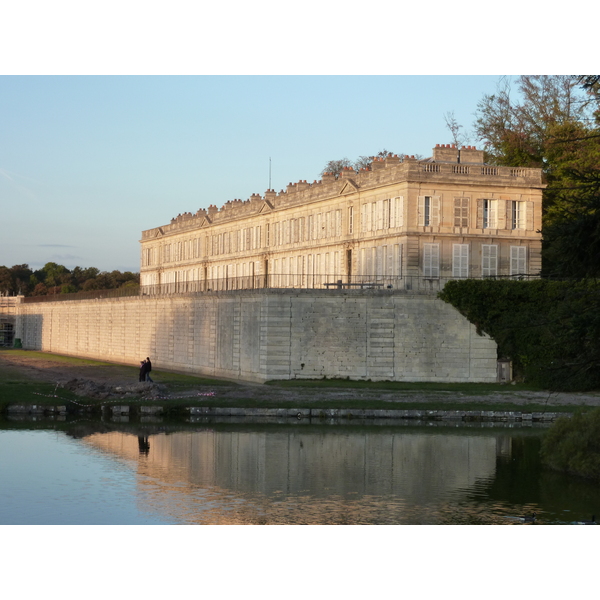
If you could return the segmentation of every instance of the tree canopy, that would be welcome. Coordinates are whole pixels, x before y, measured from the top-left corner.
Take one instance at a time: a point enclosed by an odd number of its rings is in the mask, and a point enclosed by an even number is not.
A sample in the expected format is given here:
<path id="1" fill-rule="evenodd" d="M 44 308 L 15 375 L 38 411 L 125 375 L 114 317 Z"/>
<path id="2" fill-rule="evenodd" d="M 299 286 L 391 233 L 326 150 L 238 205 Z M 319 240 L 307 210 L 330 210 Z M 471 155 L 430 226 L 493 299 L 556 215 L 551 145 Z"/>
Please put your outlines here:
<path id="1" fill-rule="evenodd" d="M 369 168 L 375 158 L 385 158 L 394 154 L 384 148 L 375 155 L 369 156 L 359 156 L 356 160 L 352 161 L 345 157 L 341 159 L 328 161 L 320 174 L 321 176 L 326 174 L 331 173 L 337 176 L 340 172 L 346 168 L 350 168 L 356 171 L 358 171 L 364 168 Z"/>
<path id="2" fill-rule="evenodd" d="M 27 264 L 15 265 L 9 268 L 5 266 L 0 266 L 0 295 L 13 295 L 22 294 L 26 296 L 72 293 L 91 290 L 112 289 L 133 285 L 139 285 L 139 273 L 114 271 L 110 272 L 102 272 L 94 267 L 85 268 L 77 266 L 71 270 L 62 265 L 50 261 L 40 269 L 33 271 Z"/>
<path id="3" fill-rule="evenodd" d="M 599 81 L 598 76 L 537 75 L 519 77 L 518 82 L 518 95 L 513 94 L 509 81 L 501 78 L 495 94 L 485 95 L 478 105 L 475 127 L 477 135 L 484 143 L 487 161 L 493 164 L 518 167 L 537 167 L 543 169 L 547 184 L 543 199 L 543 272 L 548 275 L 571 277 L 580 274 L 597 276 L 600 272 L 600 265 L 592 269 L 596 255 L 594 249 L 600 242 L 600 228 L 596 224 L 600 189 L 597 182 L 600 178 Z"/>

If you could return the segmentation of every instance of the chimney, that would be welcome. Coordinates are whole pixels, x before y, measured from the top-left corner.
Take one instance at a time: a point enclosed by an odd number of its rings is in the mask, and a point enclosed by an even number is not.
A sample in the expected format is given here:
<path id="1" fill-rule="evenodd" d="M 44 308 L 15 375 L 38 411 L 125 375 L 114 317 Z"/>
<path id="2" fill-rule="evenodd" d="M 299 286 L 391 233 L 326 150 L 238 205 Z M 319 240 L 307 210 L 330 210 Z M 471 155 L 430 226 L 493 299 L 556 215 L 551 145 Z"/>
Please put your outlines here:
<path id="1" fill-rule="evenodd" d="M 484 164 L 484 150 L 477 150 L 475 146 L 463 146 L 460 150 L 460 164 Z"/>
<path id="2" fill-rule="evenodd" d="M 459 152 L 455 145 L 445 144 L 436 144 L 436 146 L 433 150 L 433 159 L 435 162 L 458 163 L 459 161 Z"/>

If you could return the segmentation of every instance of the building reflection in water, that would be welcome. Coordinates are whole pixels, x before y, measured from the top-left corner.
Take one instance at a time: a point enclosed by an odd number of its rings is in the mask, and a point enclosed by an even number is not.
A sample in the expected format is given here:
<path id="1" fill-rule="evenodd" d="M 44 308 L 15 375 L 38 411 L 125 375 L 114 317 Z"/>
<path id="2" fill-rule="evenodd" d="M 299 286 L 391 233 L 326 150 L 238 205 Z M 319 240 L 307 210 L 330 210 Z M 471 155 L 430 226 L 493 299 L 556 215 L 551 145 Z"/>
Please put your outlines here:
<path id="1" fill-rule="evenodd" d="M 178 523 L 425 523 L 458 522 L 452 515 L 463 491 L 472 490 L 477 482 L 495 477 L 496 456 L 510 454 L 510 438 L 487 435 L 450 435 L 446 433 L 408 433 L 406 429 L 378 431 L 375 427 L 354 430 L 282 428 L 253 431 L 201 431 L 154 435 L 150 438 L 117 432 L 88 436 L 85 443 L 138 465 L 138 505 L 141 510 L 166 513 Z"/>

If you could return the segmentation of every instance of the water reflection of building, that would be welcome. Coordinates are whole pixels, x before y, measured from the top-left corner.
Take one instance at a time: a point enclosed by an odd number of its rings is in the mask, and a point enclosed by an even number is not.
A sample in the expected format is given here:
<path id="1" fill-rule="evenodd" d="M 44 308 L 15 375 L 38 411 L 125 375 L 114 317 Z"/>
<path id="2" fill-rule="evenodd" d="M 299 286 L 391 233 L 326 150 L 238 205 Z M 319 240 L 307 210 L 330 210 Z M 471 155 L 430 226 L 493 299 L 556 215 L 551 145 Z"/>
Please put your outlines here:
<path id="1" fill-rule="evenodd" d="M 150 436 L 141 447 L 137 436 L 119 433 L 96 434 L 84 440 L 95 447 L 137 463 L 140 506 L 143 510 L 166 512 L 174 518 L 185 522 L 212 523 L 302 522 L 311 523 L 336 522 L 370 522 L 368 514 L 381 523 L 381 512 L 387 510 L 387 497 L 402 498 L 403 509 L 414 516 L 442 498 L 472 488 L 477 481 L 494 476 L 497 453 L 507 451 L 497 447 L 496 437 L 378 431 L 318 430 L 278 429 L 273 431 L 218 431 L 188 432 Z"/>

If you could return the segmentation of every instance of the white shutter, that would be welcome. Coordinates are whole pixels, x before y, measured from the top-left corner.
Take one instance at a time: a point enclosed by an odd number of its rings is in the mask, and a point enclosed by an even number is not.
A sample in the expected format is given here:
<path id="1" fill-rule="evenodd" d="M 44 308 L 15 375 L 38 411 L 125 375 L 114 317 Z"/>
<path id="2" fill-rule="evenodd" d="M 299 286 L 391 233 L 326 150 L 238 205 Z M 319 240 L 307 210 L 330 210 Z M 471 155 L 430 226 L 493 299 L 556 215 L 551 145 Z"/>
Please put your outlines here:
<path id="1" fill-rule="evenodd" d="M 431 196 L 430 221 L 430 225 L 435 226 L 439 226 L 440 222 L 441 205 L 439 196 Z"/>
<path id="2" fill-rule="evenodd" d="M 402 227 L 404 224 L 404 204 L 402 196 L 398 196 L 393 199 L 393 219 L 391 219 L 392 227 Z"/>
<path id="3" fill-rule="evenodd" d="M 383 229 L 383 200 L 379 200 L 376 204 L 376 229 L 379 230 Z"/>
<path id="4" fill-rule="evenodd" d="M 489 277 L 496 276 L 497 274 L 498 246 L 496 245 L 482 245 L 482 277 Z"/>
<path id="5" fill-rule="evenodd" d="M 439 244 L 424 244 L 423 251 L 423 273 L 424 277 L 436 278 L 439 277 Z"/>
<path id="6" fill-rule="evenodd" d="M 402 275 L 402 244 L 395 244 L 394 247 L 394 253 L 393 253 L 395 264 L 393 265 L 393 269 L 392 273 L 394 276 L 401 277 Z"/>
<path id="7" fill-rule="evenodd" d="M 423 196 L 419 196 L 418 199 L 418 226 L 424 226 L 425 222 L 425 197 Z"/>
<path id="8" fill-rule="evenodd" d="M 382 228 L 385 229 L 389 229 L 390 225 L 390 209 L 391 201 L 390 199 L 387 199 L 383 200 L 383 223 Z"/>
<path id="9" fill-rule="evenodd" d="M 453 277 L 458 278 L 464 278 L 468 277 L 468 265 L 469 259 L 468 252 L 469 244 L 453 244 Z"/>
<path id="10" fill-rule="evenodd" d="M 527 274 L 526 263 L 526 246 L 510 246 L 510 275 L 518 275 Z"/>

